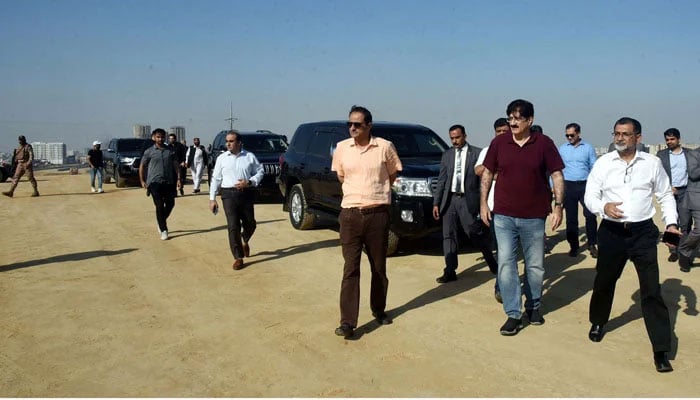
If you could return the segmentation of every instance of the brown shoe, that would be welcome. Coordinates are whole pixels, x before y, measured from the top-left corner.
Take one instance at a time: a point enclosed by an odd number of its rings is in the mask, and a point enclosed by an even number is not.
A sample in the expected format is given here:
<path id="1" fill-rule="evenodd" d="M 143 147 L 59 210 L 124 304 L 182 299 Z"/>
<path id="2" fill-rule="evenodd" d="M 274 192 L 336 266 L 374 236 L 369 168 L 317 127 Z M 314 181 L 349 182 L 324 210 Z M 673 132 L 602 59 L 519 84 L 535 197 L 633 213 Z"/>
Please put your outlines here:
<path id="1" fill-rule="evenodd" d="M 243 260 L 244 259 L 236 259 L 233 264 L 232 266 L 233 270 L 238 270 L 242 269 L 244 265 Z"/>
<path id="2" fill-rule="evenodd" d="M 13 192 L 9 191 L 5 191 L 7 192 L 2 192 L 3 195 L 9 197 L 13 197 Z"/>
<path id="3" fill-rule="evenodd" d="M 244 257 L 250 257 L 250 248 L 248 244 L 247 243 L 243 243 L 243 246 L 242 246 Z"/>
<path id="4" fill-rule="evenodd" d="M 40 196 L 39 192 L 37 191 L 36 191 L 32 193 L 31 197 L 36 197 Z"/>

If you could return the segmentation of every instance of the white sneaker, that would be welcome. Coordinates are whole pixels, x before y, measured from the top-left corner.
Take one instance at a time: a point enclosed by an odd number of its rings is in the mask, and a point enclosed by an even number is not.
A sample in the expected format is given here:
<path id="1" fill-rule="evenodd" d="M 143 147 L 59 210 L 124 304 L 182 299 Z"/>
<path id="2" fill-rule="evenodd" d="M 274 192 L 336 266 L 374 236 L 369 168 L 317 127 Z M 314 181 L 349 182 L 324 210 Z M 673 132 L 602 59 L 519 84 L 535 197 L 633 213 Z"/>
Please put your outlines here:
<path id="1" fill-rule="evenodd" d="M 161 240 L 167 240 L 168 238 L 168 231 L 166 230 L 161 232 Z"/>
<path id="2" fill-rule="evenodd" d="M 91 192 L 94 193 L 96 192 L 96 189 L 93 187 L 91 187 Z"/>
<path id="3" fill-rule="evenodd" d="M 98 188 L 100 189 L 97 189 L 97 193 L 103 193 L 104 192 L 102 188 Z"/>

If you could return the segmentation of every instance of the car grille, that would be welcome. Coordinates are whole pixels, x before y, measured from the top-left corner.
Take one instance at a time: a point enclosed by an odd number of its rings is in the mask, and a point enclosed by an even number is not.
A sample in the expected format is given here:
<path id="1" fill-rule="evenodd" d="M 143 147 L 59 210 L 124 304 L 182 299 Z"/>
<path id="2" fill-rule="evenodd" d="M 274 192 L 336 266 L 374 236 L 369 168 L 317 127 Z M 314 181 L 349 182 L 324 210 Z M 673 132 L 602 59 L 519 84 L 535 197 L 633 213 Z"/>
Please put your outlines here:
<path id="1" fill-rule="evenodd" d="M 278 176 L 280 172 L 280 168 L 279 164 L 273 163 L 263 163 L 264 174 L 267 175 L 271 175 Z"/>
<path id="2" fill-rule="evenodd" d="M 434 196 L 437 185 L 438 177 L 431 177 L 430 179 L 429 177 L 431 191 L 433 194 Z"/>

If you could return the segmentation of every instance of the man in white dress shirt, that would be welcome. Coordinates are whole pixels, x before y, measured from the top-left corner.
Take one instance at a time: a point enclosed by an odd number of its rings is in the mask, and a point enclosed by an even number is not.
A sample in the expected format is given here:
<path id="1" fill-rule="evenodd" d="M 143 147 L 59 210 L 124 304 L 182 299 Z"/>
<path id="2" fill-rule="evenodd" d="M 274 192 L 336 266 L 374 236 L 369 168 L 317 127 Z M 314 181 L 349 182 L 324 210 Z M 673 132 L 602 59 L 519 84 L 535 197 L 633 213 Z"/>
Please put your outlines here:
<path id="1" fill-rule="evenodd" d="M 228 132 L 226 139 L 227 151 L 219 155 L 216 161 L 210 188 L 210 195 L 209 207 L 212 212 L 219 210 L 216 200 L 217 189 L 221 188 L 221 197 L 227 220 L 229 243 L 231 251 L 235 259 L 232 268 L 237 271 L 244 267 L 243 258 L 250 256 L 250 248 L 248 244 L 256 228 L 256 223 L 254 215 L 254 194 L 251 188 L 259 185 L 264 175 L 264 170 L 254 154 L 243 149 L 239 134 L 233 130 Z"/>
<path id="2" fill-rule="evenodd" d="M 657 253 L 659 231 L 652 219 L 655 213 L 652 195 L 656 196 L 661 209 L 666 231 L 679 234 L 677 223 L 677 211 L 669 180 L 658 157 L 636 150 L 636 144 L 641 140 L 641 125 L 637 120 L 625 117 L 615 122 L 613 136 L 616 150 L 600 157 L 594 165 L 587 180 L 584 201 L 587 208 L 602 218 L 598 233 L 599 254 L 596 266 L 596 274 L 589 309 L 589 319 L 592 325 L 588 335 L 592 342 L 600 342 L 603 338 L 605 325 L 609 320 L 616 284 L 628 259 L 633 262 L 639 279 L 642 311 L 647 331 L 652 344 L 655 366 L 658 372 L 669 372 L 673 370 L 666 354 L 671 348 L 671 327 L 669 313 L 661 293 Z"/>

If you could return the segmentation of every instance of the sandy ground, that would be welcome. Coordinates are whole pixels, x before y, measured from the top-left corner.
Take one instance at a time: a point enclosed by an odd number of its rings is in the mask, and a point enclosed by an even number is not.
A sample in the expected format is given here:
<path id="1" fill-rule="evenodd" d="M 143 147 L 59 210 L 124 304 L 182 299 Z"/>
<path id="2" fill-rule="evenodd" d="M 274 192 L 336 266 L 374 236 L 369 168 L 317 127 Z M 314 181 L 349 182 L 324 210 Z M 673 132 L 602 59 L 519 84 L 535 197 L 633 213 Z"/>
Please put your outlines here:
<path id="1" fill-rule="evenodd" d="M 372 319 L 368 304 L 369 270 L 364 259 L 359 339 L 347 341 L 333 334 L 339 318 L 338 300 L 342 261 L 336 227 L 295 232 L 279 204 L 256 205 L 258 229 L 251 243 L 252 256 L 242 271 L 232 271 L 223 212 L 216 217 L 207 211 L 207 195 L 179 197 L 170 222 L 171 240 L 159 241 L 152 202 L 141 188 L 118 189 L 106 183 L 106 194 L 90 194 L 86 171 L 77 175 L 51 171 L 37 173 L 42 197 L 30 199 L 31 186 L 23 180 L 13 199 L 0 198 L 0 377 L 0 396 L 56 396 L 275 397 L 279 396 L 330 397 L 473 397 L 500 396 L 513 397 L 700 396 L 697 382 L 700 344 L 695 288 L 700 287 L 700 267 L 685 274 L 666 260 L 667 250 L 660 244 L 661 280 L 674 328 L 674 372 L 660 375 L 653 368 L 651 347 L 641 317 L 636 273 L 629 263 L 618 285 L 609 331 L 600 344 L 589 342 L 587 313 L 595 265 L 587 252 L 570 259 L 560 231 L 554 251 L 546 256 L 545 326 L 528 326 L 515 337 L 502 337 L 498 331 L 506 316 L 493 298 L 493 277 L 476 251 L 465 247 L 460 256 L 459 281 L 441 286 L 434 283 L 443 266 L 439 238 L 415 242 L 388 263 L 390 283 L 388 306 L 395 324 L 379 327 Z"/>

